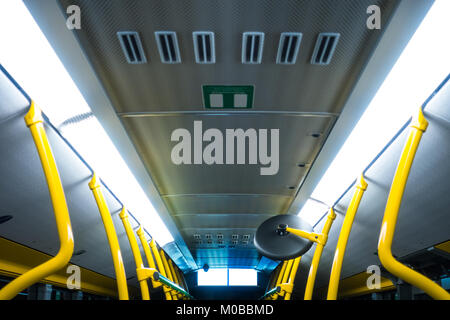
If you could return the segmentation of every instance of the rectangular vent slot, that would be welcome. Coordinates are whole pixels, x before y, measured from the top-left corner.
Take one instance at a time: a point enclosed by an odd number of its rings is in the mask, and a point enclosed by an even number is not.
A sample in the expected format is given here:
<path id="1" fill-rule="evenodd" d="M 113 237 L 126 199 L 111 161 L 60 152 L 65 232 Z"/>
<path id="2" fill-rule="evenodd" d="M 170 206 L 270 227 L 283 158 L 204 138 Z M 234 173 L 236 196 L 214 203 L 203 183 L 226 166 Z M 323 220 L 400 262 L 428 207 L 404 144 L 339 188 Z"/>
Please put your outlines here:
<path id="1" fill-rule="evenodd" d="M 324 65 L 328 65 L 331 60 L 337 44 L 339 39 L 340 35 L 339 33 L 320 33 L 317 39 L 313 54 L 311 60 L 311 64 Z"/>
<path id="2" fill-rule="evenodd" d="M 215 64 L 215 52 L 214 33 L 205 31 L 206 32 L 200 31 L 198 32 L 193 32 L 193 36 L 194 48 L 196 63 L 201 64 Z"/>
<path id="3" fill-rule="evenodd" d="M 155 31 L 155 36 L 158 48 L 160 54 L 161 60 L 164 63 L 170 64 L 181 63 L 181 59 L 177 37 L 175 32 L 169 31 Z"/>
<path id="4" fill-rule="evenodd" d="M 302 33 L 283 32 L 285 33 L 281 33 L 277 55 L 276 62 L 278 64 L 295 64 L 299 50 L 300 44 L 302 37 Z"/>
<path id="5" fill-rule="evenodd" d="M 264 40 L 264 33 L 260 32 L 244 32 L 242 40 L 242 54 L 241 58 L 243 64 L 260 64 L 262 59 L 263 46 Z"/>
<path id="6" fill-rule="evenodd" d="M 128 63 L 133 64 L 142 64 L 147 62 L 140 38 L 138 33 L 133 31 L 122 31 L 116 33 L 119 39 L 122 50 L 125 56 Z"/>

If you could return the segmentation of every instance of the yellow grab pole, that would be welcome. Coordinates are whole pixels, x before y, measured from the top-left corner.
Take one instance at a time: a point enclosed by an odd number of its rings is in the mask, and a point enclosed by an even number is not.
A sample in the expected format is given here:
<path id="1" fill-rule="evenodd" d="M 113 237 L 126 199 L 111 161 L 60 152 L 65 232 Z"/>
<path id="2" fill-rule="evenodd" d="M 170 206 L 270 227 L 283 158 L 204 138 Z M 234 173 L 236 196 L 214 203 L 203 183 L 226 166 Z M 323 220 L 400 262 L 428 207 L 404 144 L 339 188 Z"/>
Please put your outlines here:
<path id="1" fill-rule="evenodd" d="M 180 283 L 176 274 L 175 271 L 172 260 L 170 260 L 169 258 L 168 263 L 173 279 L 173 281 L 178 285 L 180 285 Z"/>
<path id="2" fill-rule="evenodd" d="M 167 277 L 170 281 L 174 282 L 174 278 L 173 277 L 168 263 L 165 254 L 165 253 L 161 248 L 160 253 L 161 259 L 165 270 L 166 270 Z M 172 299 L 174 300 L 178 300 L 177 296 L 175 292 L 173 292 L 172 295 Z"/>
<path id="3" fill-rule="evenodd" d="M 178 276 L 176 272 L 174 267 L 173 262 L 171 259 L 168 259 L 168 262 L 169 268 L 171 272 L 173 278 L 173 282 L 181 287 L 182 287 L 181 283 L 178 278 Z M 178 297 L 179 298 L 183 298 L 183 295 L 179 294 Z"/>
<path id="4" fill-rule="evenodd" d="M 288 264 L 288 260 L 284 260 L 279 273 L 278 276 L 277 280 L 274 287 L 276 287 L 280 285 L 281 284 L 284 277 L 284 274 Z M 274 296 L 268 298 L 275 300 L 278 298 L 278 295 L 274 295 Z"/>
<path id="5" fill-rule="evenodd" d="M 144 266 L 142 258 L 138 244 L 130 223 L 126 209 L 123 207 L 119 215 L 121 219 L 125 229 L 132 251 L 136 265 L 136 269 L 140 269 L 144 268 Z M 147 279 L 143 279 L 139 281 L 141 290 L 142 300 L 150 300 L 149 287 L 148 289 Z"/>
<path id="6" fill-rule="evenodd" d="M 176 270 L 176 264 L 175 266 L 172 260 L 169 260 L 169 264 L 172 274 L 174 278 L 174 282 L 180 286 L 180 287 L 184 287 L 183 286 L 179 278 L 179 276 Z"/>
<path id="7" fill-rule="evenodd" d="M 324 226 L 322 230 L 322 235 L 324 235 L 324 241 L 317 242 L 316 249 L 314 253 L 310 268 L 306 286 L 305 291 L 304 300 L 311 300 L 315 282 L 318 266 L 320 261 L 324 246 L 325 246 L 327 241 L 329 232 L 331 228 L 332 224 L 336 217 L 336 215 L 333 209 L 331 207 Z"/>
<path id="8" fill-rule="evenodd" d="M 299 264 L 301 260 L 301 255 L 293 260 L 293 263 L 291 271 L 289 278 L 289 282 L 288 280 L 289 285 L 293 287 Z M 292 292 L 286 292 L 285 296 L 285 300 L 290 300 Z"/>
<path id="9" fill-rule="evenodd" d="M 288 260 L 284 274 L 282 279 L 282 283 L 286 283 L 288 281 L 290 274 L 294 259 L 289 259 L 291 260 Z"/>
<path id="10" fill-rule="evenodd" d="M 367 189 L 367 183 L 364 179 L 362 173 L 360 177 L 353 196 L 346 213 L 340 233 L 337 244 L 332 266 L 329 285 L 328 289 L 327 300 L 336 300 L 337 298 L 339 283 L 343 260 L 347 244 L 355 216 L 365 190 Z"/>
<path id="11" fill-rule="evenodd" d="M 46 135 L 41 112 L 32 101 L 30 108 L 25 117 L 25 121 L 31 132 L 32 137 L 36 146 L 47 183 L 52 204 L 54 211 L 57 229 L 60 241 L 60 248 L 56 256 L 42 264 L 26 272 L 3 287 L 0 291 L 0 300 L 6 300 L 14 298 L 21 291 L 35 283 L 65 267 L 69 262 L 73 254 L 74 244 L 72 229 L 70 219 L 63 188 L 49 142 Z"/>
<path id="12" fill-rule="evenodd" d="M 89 186 L 92 191 L 98 207 L 103 222 L 110 247 L 114 267 L 115 271 L 119 295 L 119 300 L 129 300 L 126 276 L 124 265 L 117 236 L 111 216 L 104 197 L 101 190 L 101 187 L 96 174 L 94 172 L 92 179 L 89 183 Z"/>
<path id="13" fill-rule="evenodd" d="M 294 263 L 294 259 L 291 259 L 287 261 L 286 268 L 284 271 L 283 277 L 281 280 L 281 284 L 287 283 L 288 280 L 291 273 L 292 265 Z M 284 292 L 282 291 L 274 297 L 278 298 L 279 295 L 282 296 L 287 294 L 289 292 Z"/>
<path id="14" fill-rule="evenodd" d="M 286 261 L 283 261 L 283 263 L 279 273 L 278 276 L 277 280 L 275 284 L 275 287 L 282 283 L 282 281 L 288 262 L 288 260 L 284 260 Z"/>
<path id="15" fill-rule="evenodd" d="M 149 267 L 156 270 L 156 266 L 148 243 L 145 237 L 144 231 L 143 231 L 142 227 L 138 227 L 140 228 L 136 232 L 140 240 L 146 256 Z M 156 281 L 155 282 L 153 278 L 151 279 L 153 288 L 156 288 L 162 285 L 160 283 Z"/>
<path id="16" fill-rule="evenodd" d="M 386 206 L 381 228 L 378 245 L 378 255 L 381 262 L 387 271 L 408 283 L 422 290 L 435 299 L 444 300 L 450 300 L 450 294 L 444 289 L 428 278 L 406 266 L 401 263 L 393 257 L 391 249 L 400 206 L 412 164 L 421 139 L 422 135 L 426 130 L 428 123 L 421 110 L 419 112 L 410 125 L 411 129 L 401 155 L 393 180 Z"/>
<path id="17" fill-rule="evenodd" d="M 162 261 L 158 250 L 156 244 L 154 240 L 152 239 L 150 242 L 150 247 L 152 251 L 155 258 L 159 273 L 163 275 L 164 277 L 168 278 L 164 268 L 163 262 Z M 170 290 L 165 286 L 163 286 L 163 290 L 165 294 L 166 300 L 172 300 L 171 293 L 170 295 Z"/>
<path id="18" fill-rule="evenodd" d="M 188 291 L 188 287 L 184 277 L 184 274 L 182 270 L 177 266 L 176 267 L 176 271 L 178 275 L 178 277 L 184 290 Z"/>

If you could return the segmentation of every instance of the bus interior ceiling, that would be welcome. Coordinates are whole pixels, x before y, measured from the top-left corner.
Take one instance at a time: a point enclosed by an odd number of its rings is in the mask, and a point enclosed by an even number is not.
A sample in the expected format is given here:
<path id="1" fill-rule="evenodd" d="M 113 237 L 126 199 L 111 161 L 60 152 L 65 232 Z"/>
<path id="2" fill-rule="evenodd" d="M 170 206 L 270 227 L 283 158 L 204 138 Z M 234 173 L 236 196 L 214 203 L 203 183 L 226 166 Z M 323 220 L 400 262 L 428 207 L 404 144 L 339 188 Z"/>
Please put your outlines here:
<path id="1" fill-rule="evenodd" d="M 350 132 L 429 7 L 427 3 L 413 7 L 404 2 L 383 0 L 339 1 L 253 1 L 125 1 L 121 2 L 78 0 L 40 1 L 23 0 L 83 95 L 163 220 L 176 241 L 162 247 L 184 274 L 191 293 L 201 299 L 256 299 L 264 293 L 271 273 L 280 263 L 261 256 L 254 246 L 254 234 L 259 225 L 272 216 L 298 213 Z M 31 137 L 23 119 L 31 103 L 5 69 L 0 73 L 0 214 L 12 215 L 12 219 L 0 225 L 0 237 L 50 255 L 57 254 L 59 241 L 45 178 Z M 449 198 L 450 154 L 450 85 L 447 81 L 423 109 L 429 126 L 415 158 L 399 214 L 393 250 L 396 256 L 419 268 L 424 259 L 449 268 L 446 252 L 434 247 L 449 240 L 450 220 L 448 216 Z M 73 228 L 75 248 L 71 263 L 113 279 L 116 275 L 98 209 L 88 185 L 93 171 L 50 122 L 46 120 L 45 127 L 63 184 Z M 340 279 L 346 279 L 366 271 L 368 265 L 380 265 L 377 247 L 381 223 L 392 180 L 408 131 L 404 129 L 363 174 L 369 186 L 360 204 L 349 239 Z M 223 133 L 223 160 L 225 164 L 226 129 L 255 129 L 260 143 L 262 129 L 279 129 L 279 156 L 275 174 L 260 174 L 266 165 L 211 165 L 194 154 L 205 145 L 203 134 L 212 127 Z M 259 271 L 258 287 L 253 288 L 197 287 L 195 275 L 205 264 L 212 268 L 251 268 Z M 339 232 L 354 189 L 349 188 L 334 207 L 337 214 L 318 268 L 314 298 L 324 298 Z M 206 86 L 252 86 L 252 103 L 246 108 L 205 108 Z M 130 287 L 139 288 L 133 255 L 119 215 L 122 205 L 111 190 L 103 188 L 116 230 Z M 296 64 L 276 64 L 280 32 L 297 31 L 302 33 Z M 242 33 L 248 31 L 264 32 L 262 63 L 242 63 Z M 214 64 L 197 64 L 192 38 L 193 31 L 214 31 Z M 327 31 L 340 34 L 328 65 L 311 64 L 318 33 Z M 174 164 L 172 132 L 182 127 L 191 132 L 192 164 Z M 145 63 L 127 63 L 117 32 L 136 31 L 146 59 Z M 180 61 L 163 64 L 155 35 L 157 31 L 175 31 Z M 302 299 L 314 249 L 303 255 L 296 277 L 292 299 Z M 68 17 L 64 9 L 70 5 L 80 6 L 82 14 L 82 29 L 71 31 L 58 28 Z M 366 28 L 366 9 L 370 4 L 381 7 L 383 29 L 375 31 Z M 377 64 L 384 64 L 386 68 L 378 68 L 371 81 L 367 73 Z M 314 227 L 317 233 L 325 223 L 325 216 Z M 132 229 L 139 228 L 139 221 L 131 216 Z M 70 124 L 76 128 L 82 121 Z"/>

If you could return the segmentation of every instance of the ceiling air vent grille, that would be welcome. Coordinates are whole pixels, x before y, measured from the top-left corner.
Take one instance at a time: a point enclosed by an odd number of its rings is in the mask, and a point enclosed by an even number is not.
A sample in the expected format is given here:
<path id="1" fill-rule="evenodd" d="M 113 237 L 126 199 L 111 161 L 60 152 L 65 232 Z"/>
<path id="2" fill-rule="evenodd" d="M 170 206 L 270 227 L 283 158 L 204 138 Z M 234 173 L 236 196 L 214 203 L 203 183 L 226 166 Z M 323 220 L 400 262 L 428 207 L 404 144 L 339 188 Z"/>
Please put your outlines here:
<path id="1" fill-rule="evenodd" d="M 299 50 L 300 44 L 302 37 L 302 33 L 284 32 L 286 33 L 281 33 L 278 51 L 276 61 L 277 64 L 295 64 Z"/>
<path id="2" fill-rule="evenodd" d="M 157 44 L 161 59 L 162 62 L 169 64 L 181 63 L 181 59 L 180 54 L 177 37 L 175 32 L 167 31 L 156 31 L 155 34 Z"/>
<path id="3" fill-rule="evenodd" d="M 215 53 L 214 32 L 207 32 L 199 31 L 197 32 L 193 32 L 193 38 L 195 55 L 196 63 L 201 64 L 215 64 Z"/>
<path id="4" fill-rule="evenodd" d="M 311 60 L 311 64 L 326 65 L 330 63 L 338 41 L 340 36 L 340 33 L 320 33 L 317 39 L 314 51 Z"/>
<path id="5" fill-rule="evenodd" d="M 242 40 L 242 64 L 260 64 L 262 59 L 263 46 L 264 40 L 264 33 L 260 32 L 244 32 Z"/>
<path id="6" fill-rule="evenodd" d="M 118 37 L 124 54 L 128 63 L 133 64 L 142 64 L 147 62 L 145 54 L 141 43 L 140 38 L 138 33 L 133 31 L 122 31 L 117 33 Z"/>

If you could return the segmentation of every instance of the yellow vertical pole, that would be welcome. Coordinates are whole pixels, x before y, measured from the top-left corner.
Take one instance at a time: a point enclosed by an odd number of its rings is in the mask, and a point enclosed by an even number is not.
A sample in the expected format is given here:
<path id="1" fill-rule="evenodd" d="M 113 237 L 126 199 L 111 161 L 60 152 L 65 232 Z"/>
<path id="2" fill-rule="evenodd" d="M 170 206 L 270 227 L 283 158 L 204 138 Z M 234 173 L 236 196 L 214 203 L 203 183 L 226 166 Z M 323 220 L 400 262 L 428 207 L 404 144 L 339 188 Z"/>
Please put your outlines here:
<path id="1" fill-rule="evenodd" d="M 289 278 L 290 274 L 294 259 L 289 259 L 291 260 L 288 260 L 285 271 L 283 276 L 281 284 L 282 283 L 287 283 L 287 282 Z"/>
<path id="2" fill-rule="evenodd" d="M 293 260 L 293 263 L 291 271 L 288 282 L 290 284 L 293 286 L 299 265 L 299 264 L 301 260 L 301 255 Z M 285 300 L 290 300 L 291 297 L 291 293 L 290 292 L 286 292 L 285 296 Z"/>
<path id="3" fill-rule="evenodd" d="M 282 266 L 278 275 L 277 282 L 276 280 L 274 288 L 275 287 L 279 286 L 282 282 L 284 275 L 286 269 L 288 264 L 288 260 L 284 260 Z M 278 297 L 278 295 L 274 295 L 274 296 L 268 298 L 270 298 L 276 300 Z"/>
<path id="4" fill-rule="evenodd" d="M 360 177 L 353 196 L 346 213 L 343 224 L 341 229 L 336 248 L 331 272 L 329 285 L 327 297 L 327 300 L 337 300 L 338 289 L 343 260 L 345 253 L 346 248 L 349 237 L 354 219 L 363 195 L 367 187 L 367 183 L 364 179 L 362 173 Z"/>
<path id="5" fill-rule="evenodd" d="M 293 259 L 291 259 L 287 261 L 286 268 L 285 268 L 283 276 L 281 282 L 282 284 L 287 283 L 288 279 L 290 275 L 291 270 L 293 263 Z M 277 294 L 275 297 L 278 298 Z M 286 295 L 286 293 L 283 294 Z"/>
<path id="6" fill-rule="evenodd" d="M 282 281 L 288 262 L 288 260 L 284 260 L 286 261 L 283 261 L 283 263 L 279 273 L 278 276 L 277 280 L 275 284 L 275 287 L 282 283 Z"/>
<path id="7" fill-rule="evenodd" d="M 170 281 L 174 282 L 174 280 L 168 263 L 165 254 L 165 253 L 161 248 L 160 253 L 161 259 L 165 270 L 166 270 L 167 277 Z M 174 300 L 178 300 L 176 292 L 173 292 L 172 295 L 172 299 Z"/>
<path id="8" fill-rule="evenodd" d="M 181 283 L 178 278 L 178 276 L 176 272 L 174 267 L 173 262 L 171 259 L 168 259 L 168 262 L 169 268 L 171 272 L 173 279 L 174 282 L 178 285 L 182 287 Z M 178 294 L 177 296 L 178 298 L 182 298 L 183 296 L 182 294 Z"/>
<path id="9" fill-rule="evenodd" d="M 138 244 L 130 223 L 126 209 L 123 207 L 119 215 L 121 219 L 125 229 L 132 251 L 136 265 L 136 269 L 144 268 L 144 266 L 142 258 Z M 149 288 L 146 279 L 142 280 L 139 280 L 141 290 L 142 300 L 150 300 Z"/>
<path id="10" fill-rule="evenodd" d="M 412 164 L 422 136 L 426 130 L 428 123 L 420 109 L 419 113 L 413 120 L 410 126 L 411 128 L 400 158 L 393 180 L 386 206 L 379 238 L 378 249 L 378 256 L 383 266 L 392 274 L 422 290 L 435 299 L 444 300 L 450 300 L 450 295 L 447 291 L 431 280 L 419 273 L 404 265 L 394 258 L 392 254 L 392 244 L 400 206 Z"/>
<path id="11" fill-rule="evenodd" d="M 147 241 L 143 230 L 142 227 L 138 227 L 140 228 L 136 232 L 140 240 L 146 256 L 149 267 L 157 270 L 153 256 L 150 250 L 151 250 Z M 154 281 L 153 278 L 151 279 L 153 288 L 157 288 L 158 287 L 162 285 L 158 282 Z"/>
<path id="12" fill-rule="evenodd" d="M 182 285 L 175 270 L 175 268 L 172 260 L 170 260 L 168 261 L 171 272 L 174 279 L 174 282 L 180 286 L 182 286 Z"/>
<path id="13" fill-rule="evenodd" d="M 109 243 L 115 271 L 118 288 L 119 296 L 119 300 L 129 300 L 126 276 L 124 265 L 117 236 L 111 216 L 104 197 L 102 193 L 100 184 L 96 174 L 94 173 L 92 179 L 89 183 L 89 186 L 92 191 L 101 215 L 101 216 Z"/>
<path id="14" fill-rule="evenodd" d="M 155 241 L 152 239 L 150 242 L 150 247 L 152 251 L 156 261 L 157 267 L 158 265 L 158 270 L 160 274 L 167 278 L 167 275 L 165 271 L 163 263 L 156 245 Z M 163 290 L 165 294 L 166 300 L 172 300 L 172 298 L 170 292 L 170 291 L 167 287 L 163 286 Z"/>
<path id="15" fill-rule="evenodd" d="M 336 215 L 333 209 L 331 207 L 324 226 L 322 230 L 323 242 L 318 242 L 313 257 L 310 268 L 304 295 L 304 300 L 311 300 L 315 282 L 318 266 L 320 261 L 324 246 L 325 246 L 327 241 L 329 232 L 331 228 L 332 224 L 336 217 Z"/>
<path id="16" fill-rule="evenodd" d="M 8 300 L 13 298 L 20 292 L 33 284 L 65 267 L 69 262 L 73 254 L 74 244 L 72 229 L 70 219 L 63 188 L 59 175 L 55 160 L 44 128 L 42 115 L 40 110 L 32 101 L 29 111 L 25 117 L 26 124 L 30 130 L 36 147 L 45 176 L 54 212 L 60 243 L 60 248 L 56 256 L 42 264 L 26 272 L 17 278 L 10 282 L 0 290 L 0 300 Z"/>

